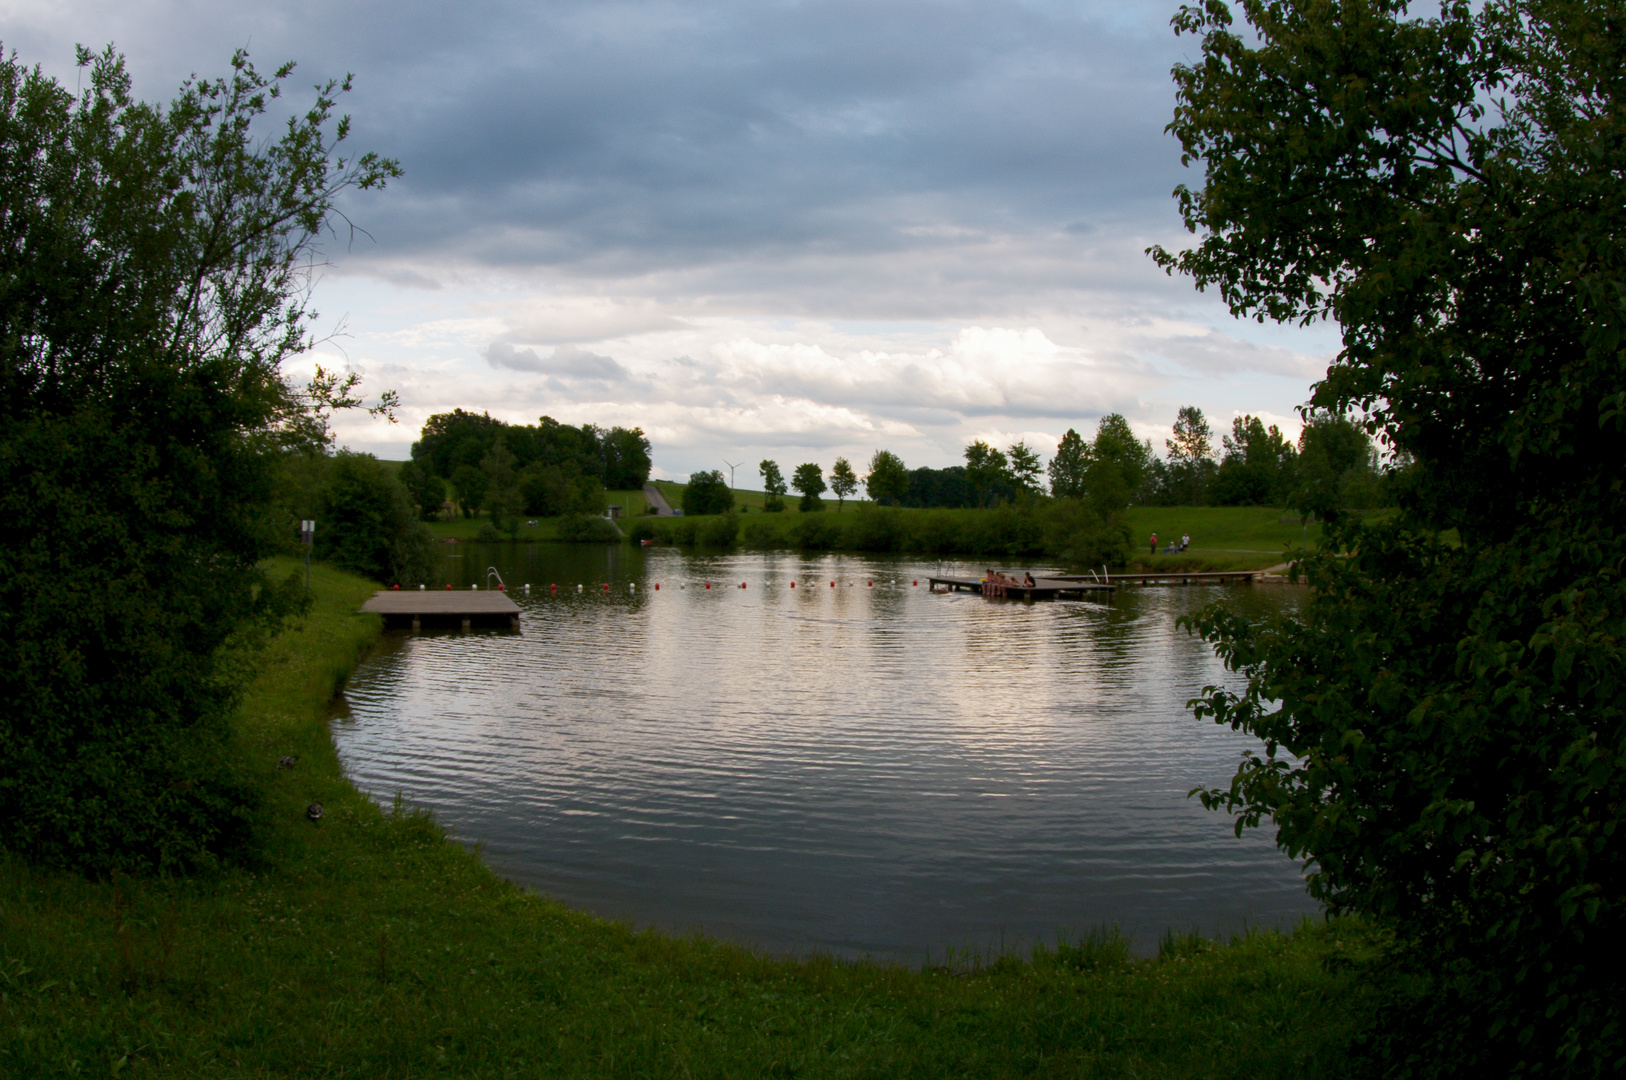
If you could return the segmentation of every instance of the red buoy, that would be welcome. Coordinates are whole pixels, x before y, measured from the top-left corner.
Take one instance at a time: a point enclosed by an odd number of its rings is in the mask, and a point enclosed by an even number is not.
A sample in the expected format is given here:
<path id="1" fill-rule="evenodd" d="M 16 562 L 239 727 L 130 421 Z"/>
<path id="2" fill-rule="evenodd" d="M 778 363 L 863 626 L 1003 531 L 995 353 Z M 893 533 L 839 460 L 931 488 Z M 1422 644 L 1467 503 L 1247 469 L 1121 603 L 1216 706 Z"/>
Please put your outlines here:
<path id="1" fill-rule="evenodd" d="M 796 584 L 793 580 L 790 584 L 790 588 L 794 589 L 796 586 Z"/>
<path id="2" fill-rule="evenodd" d="M 392 585 L 392 591 L 399 591 L 400 587 L 398 583 Z"/>
<path id="3" fill-rule="evenodd" d="M 550 585 L 551 591 L 556 592 L 558 587 L 556 582 Z"/>
<path id="4" fill-rule="evenodd" d="M 705 588 L 710 591 L 711 585 L 711 584 L 709 581 L 705 583 Z"/>
<path id="5" fill-rule="evenodd" d="M 745 589 L 748 585 L 744 582 L 742 582 L 740 586 L 741 589 Z"/>
<path id="6" fill-rule="evenodd" d="M 916 579 L 912 581 L 912 586 L 918 586 L 918 579 Z"/>
<path id="7" fill-rule="evenodd" d="M 445 587 L 448 591 L 452 589 L 452 586 L 448 583 Z"/>
<path id="8" fill-rule="evenodd" d="M 655 583 L 654 588 L 658 592 L 660 588 L 660 583 Z"/>
<path id="9" fill-rule="evenodd" d="M 832 581 L 830 583 L 830 587 L 835 587 L 836 582 Z"/>
<path id="10" fill-rule="evenodd" d="M 867 582 L 867 586 L 869 587 L 873 587 L 873 582 L 872 580 Z"/>
<path id="11" fill-rule="evenodd" d="M 505 591 L 505 584 L 500 582 L 498 587 L 499 591 Z"/>

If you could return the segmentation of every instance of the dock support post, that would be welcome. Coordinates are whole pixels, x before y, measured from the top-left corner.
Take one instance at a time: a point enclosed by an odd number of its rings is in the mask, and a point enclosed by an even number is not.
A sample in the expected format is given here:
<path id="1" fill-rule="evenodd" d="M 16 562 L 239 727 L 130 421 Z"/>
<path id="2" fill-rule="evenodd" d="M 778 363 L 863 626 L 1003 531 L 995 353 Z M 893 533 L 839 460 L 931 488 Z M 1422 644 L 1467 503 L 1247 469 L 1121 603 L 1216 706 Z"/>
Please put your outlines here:
<path id="1" fill-rule="evenodd" d="M 467 630 L 471 629 L 471 618 L 467 616 L 464 616 L 461 621 L 461 627 L 463 630 Z"/>
<path id="2" fill-rule="evenodd" d="M 418 632 L 421 628 L 421 619 L 419 615 L 414 614 L 411 623 L 411 629 Z"/>

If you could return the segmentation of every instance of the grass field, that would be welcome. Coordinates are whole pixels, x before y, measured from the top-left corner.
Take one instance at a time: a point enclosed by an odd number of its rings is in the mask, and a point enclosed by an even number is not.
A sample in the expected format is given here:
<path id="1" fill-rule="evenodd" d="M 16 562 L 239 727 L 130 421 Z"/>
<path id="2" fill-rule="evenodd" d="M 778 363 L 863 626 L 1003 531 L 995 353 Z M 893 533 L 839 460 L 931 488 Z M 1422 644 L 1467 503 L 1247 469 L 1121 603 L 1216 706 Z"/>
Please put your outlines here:
<path id="1" fill-rule="evenodd" d="M 1368 1003 L 1358 968 L 1325 961 L 1364 956 L 1370 944 L 1352 924 L 1307 926 L 1293 937 L 1257 932 L 1228 945 L 1170 937 L 1156 959 L 1135 961 L 1110 933 L 1018 956 L 945 955 L 925 971 L 829 959 L 777 960 L 725 942 L 637 930 L 591 917 L 504 883 L 423 815 L 376 807 L 342 779 L 326 723 L 329 697 L 378 629 L 376 619 L 355 614 L 371 584 L 315 567 L 316 607 L 274 643 L 236 721 L 237 747 L 264 794 L 253 863 L 199 878 L 91 882 L 0 858 L 0 1075 L 8 1077 L 782 1077 L 1100 1076 L 1269 1078 L 1342 1075 L 1344 1050 Z M 309 802 L 325 806 L 319 822 L 306 819 Z"/>
<path id="2" fill-rule="evenodd" d="M 1320 537 L 1320 525 L 1315 522 L 1303 527 L 1293 512 L 1263 507 L 1131 507 L 1123 515 L 1130 528 L 1135 558 L 1140 565 L 1159 570 L 1187 564 L 1202 564 L 1202 568 L 1227 569 L 1258 569 L 1281 563 L 1283 551 L 1302 546 L 1313 546 Z M 1176 540 L 1188 532 L 1192 541 L 1185 556 L 1161 555 L 1170 540 Z M 1159 555 L 1149 555 L 1149 536 L 1157 533 Z"/>

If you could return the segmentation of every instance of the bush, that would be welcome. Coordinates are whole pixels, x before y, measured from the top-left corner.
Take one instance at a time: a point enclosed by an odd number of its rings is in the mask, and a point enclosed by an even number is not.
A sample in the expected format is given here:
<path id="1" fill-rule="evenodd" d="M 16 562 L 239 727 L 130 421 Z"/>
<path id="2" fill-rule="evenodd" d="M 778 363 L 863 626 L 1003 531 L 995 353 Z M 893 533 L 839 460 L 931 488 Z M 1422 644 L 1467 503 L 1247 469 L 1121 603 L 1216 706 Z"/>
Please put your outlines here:
<path id="1" fill-rule="evenodd" d="M 256 126 L 281 78 L 264 79 L 241 57 L 224 78 L 190 82 L 169 108 L 132 101 L 123 61 L 110 52 L 81 56 L 83 89 L 72 91 L 0 54 L 0 381 L 0 844 L 33 860 L 90 873 L 180 871 L 214 862 L 244 839 L 253 796 L 227 765 L 228 718 L 253 637 L 296 606 L 297 586 L 267 581 L 261 562 L 279 540 L 270 519 L 272 448 L 322 437 L 310 398 L 346 398 L 349 387 L 318 374 L 308 399 L 289 391 L 280 361 L 308 348 L 300 269 L 344 188 L 380 185 L 394 167 L 367 154 L 332 159 L 331 84 L 308 112 L 294 107 L 280 138 Z"/>
<path id="2" fill-rule="evenodd" d="M 734 496 L 720 470 L 698 472 L 691 475 L 682 496 L 682 508 L 685 516 L 701 516 L 726 513 L 734 507 Z"/>
<path id="3" fill-rule="evenodd" d="M 793 546 L 778 522 L 754 520 L 743 525 L 742 542 L 744 546 L 757 549 L 771 549 Z"/>
<path id="4" fill-rule="evenodd" d="M 841 519 L 817 515 L 803 515 L 794 523 L 793 532 L 798 547 L 805 550 L 826 550 L 842 546 Z"/>
<path id="5" fill-rule="evenodd" d="M 557 530 L 557 536 L 560 541 L 582 543 L 616 543 L 622 539 L 622 535 L 614 524 L 606 518 L 579 514 L 565 516 L 559 523 Z"/>
<path id="6" fill-rule="evenodd" d="M 710 547 L 726 548 L 734 545 L 740 531 L 740 521 L 734 513 L 728 513 L 700 522 L 696 530 L 696 539 L 699 544 Z"/>
<path id="7" fill-rule="evenodd" d="M 434 567 L 432 534 L 417 518 L 408 493 L 395 477 L 373 456 L 342 451 L 333 458 L 318 498 L 315 555 L 334 565 L 383 583 L 418 584 L 428 582 Z"/>
<path id="8" fill-rule="evenodd" d="M 861 507 L 860 511 L 848 525 L 846 531 L 846 544 L 854 550 L 877 552 L 892 552 L 904 550 L 909 535 L 901 515 L 896 510 L 865 507 Z"/>
<path id="9" fill-rule="evenodd" d="M 960 517 L 953 512 L 945 510 L 933 510 L 919 516 L 917 523 L 913 531 L 912 546 L 915 550 L 933 554 L 946 554 L 970 550 L 964 539 L 960 523 Z"/>

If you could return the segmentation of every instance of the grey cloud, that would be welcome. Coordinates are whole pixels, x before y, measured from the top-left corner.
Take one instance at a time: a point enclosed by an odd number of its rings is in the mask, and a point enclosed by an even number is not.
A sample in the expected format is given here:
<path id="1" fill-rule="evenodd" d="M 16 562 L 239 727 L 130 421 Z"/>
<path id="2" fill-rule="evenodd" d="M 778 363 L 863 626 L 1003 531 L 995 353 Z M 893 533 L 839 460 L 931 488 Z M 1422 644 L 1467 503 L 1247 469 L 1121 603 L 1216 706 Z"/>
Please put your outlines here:
<path id="1" fill-rule="evenodd" d="M 501 341 L 491 343 L 482 352 L 491 368 L 538 373 L 556 377 L 548 384 L 554 388 L 562 388 L 560 380 L 594 380 L 604 382 L 624 382 L 630 380 L 630 372 L 611 357 L 596 354 L 571 345 L 562 345 L 552 350 L 551 356 L 542 358 L 532 348 L 518 348 Z"/>

